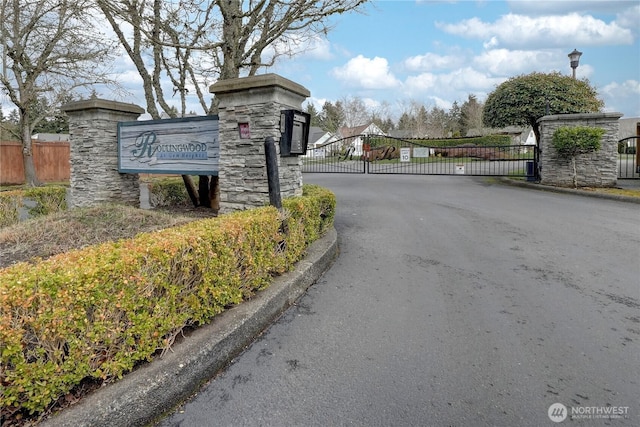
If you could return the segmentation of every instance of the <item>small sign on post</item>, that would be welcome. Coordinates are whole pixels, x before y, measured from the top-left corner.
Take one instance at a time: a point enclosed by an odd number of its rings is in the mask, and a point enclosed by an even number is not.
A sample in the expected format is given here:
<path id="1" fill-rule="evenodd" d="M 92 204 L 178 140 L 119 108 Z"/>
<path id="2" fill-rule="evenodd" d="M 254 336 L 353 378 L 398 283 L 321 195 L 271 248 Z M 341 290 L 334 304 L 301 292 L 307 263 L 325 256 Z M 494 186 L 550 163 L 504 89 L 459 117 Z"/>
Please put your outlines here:
<path id="1" fill-rule="evenodd" d="M 403 162 L 410 162 L 411 160 L 411 148 L 407 147 L 404 147 L 400 148 L 400 161 Z"/>

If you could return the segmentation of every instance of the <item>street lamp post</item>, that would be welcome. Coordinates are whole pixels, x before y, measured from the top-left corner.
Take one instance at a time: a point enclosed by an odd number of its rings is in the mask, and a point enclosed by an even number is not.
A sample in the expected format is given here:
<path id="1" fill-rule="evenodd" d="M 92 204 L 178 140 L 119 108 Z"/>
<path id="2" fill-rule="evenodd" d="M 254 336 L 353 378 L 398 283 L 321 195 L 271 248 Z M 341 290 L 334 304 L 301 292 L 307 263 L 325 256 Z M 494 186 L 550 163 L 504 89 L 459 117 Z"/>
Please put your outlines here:
<path id="1" fill-rule="evenodd" d="M 577 68 L 579 64 L 579 60 L 582 54 L 582 52 L 580 52 L 575 49 L 570 53 L 569 52 L 568 56 L 570 59 L 570 65 L 572 69 L 572 75 L 575 80 L 576 77 L 576 68 Z"/>

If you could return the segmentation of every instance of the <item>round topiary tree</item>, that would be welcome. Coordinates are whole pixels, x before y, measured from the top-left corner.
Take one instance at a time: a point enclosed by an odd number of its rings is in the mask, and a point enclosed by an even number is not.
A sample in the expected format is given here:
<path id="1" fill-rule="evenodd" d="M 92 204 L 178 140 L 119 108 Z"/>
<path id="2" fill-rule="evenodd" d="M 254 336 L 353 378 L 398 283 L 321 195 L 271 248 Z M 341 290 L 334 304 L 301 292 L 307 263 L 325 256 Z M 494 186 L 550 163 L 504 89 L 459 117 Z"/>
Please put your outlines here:
<path id="1" fill-rule="evenodd" d="M 483 115 L 483 122 L 486 126 L 499 128 L 512 125 L 531 126 L 538 142 L 540 141 L 540 133 L 537 120 L 547 114 L 564 114 L 598 112 L 604 105 L 603 101 L 598 99 L 596 89 L 591 86 L 588 80 L 579 80 L 555 72 L 547 74 L 534 72 L 530 74 L 513 77 L 499 85 L 488 97 L 484 104 Z"/>

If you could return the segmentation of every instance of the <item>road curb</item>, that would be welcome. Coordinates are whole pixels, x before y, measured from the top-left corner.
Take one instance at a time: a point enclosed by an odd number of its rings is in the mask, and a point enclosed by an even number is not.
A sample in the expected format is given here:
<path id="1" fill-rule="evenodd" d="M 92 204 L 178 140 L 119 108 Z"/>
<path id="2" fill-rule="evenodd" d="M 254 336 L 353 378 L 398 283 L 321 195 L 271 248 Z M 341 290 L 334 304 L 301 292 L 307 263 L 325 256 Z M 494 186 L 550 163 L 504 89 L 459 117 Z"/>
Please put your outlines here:
<path id="1" fill-rule="evenodd" d="M 269 288 L 258 293 L 255 297 L 217 316 L 212 324 L 197 329 L 186 337 L 162 358 L 142 366 L 115 383 L 104 387 L 85 397 L 76 405 L 67 408 L 45 420 L 39 425 L 46 427 L 71 427 L 108 425 L 112 427 L 144 426 L 157 419 L 196 392 L 200 386 L 214 376 L 248 346 L 266 328 L 316 281 L 329 267 L 337 254 L 337 231 L 332 227 L 324 237 L 310 245 L 305 258 L 297 263 L 295 270 L 276 278 Z"/>
<path id="2" fill-rule="evenodd" d="M 581 196 L 604 199 L 640 204 L 640 197 L 634 197 L 612 194 L 600 193 L 592 191 L 559 187 L 544 185 L 537 183 L 520 181 L 504 177 L 497 177 L 500 183 L 512 186 L 556 193 L 577 195 Z"/>

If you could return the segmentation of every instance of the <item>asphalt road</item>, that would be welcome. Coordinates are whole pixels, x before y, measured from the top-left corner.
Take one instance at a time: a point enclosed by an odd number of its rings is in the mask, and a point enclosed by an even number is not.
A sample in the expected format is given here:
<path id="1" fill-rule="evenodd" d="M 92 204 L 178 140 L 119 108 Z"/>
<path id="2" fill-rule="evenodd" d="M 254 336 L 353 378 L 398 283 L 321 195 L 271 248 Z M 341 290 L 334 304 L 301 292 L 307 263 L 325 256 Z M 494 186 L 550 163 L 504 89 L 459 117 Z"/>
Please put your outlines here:
<path id="1" fill-rule="evenodd" d="M 582 425 L 640 425 L 640 212 L 637 204 L 494 185 L 481 178 L 416 176 L 331 175 L 307 174 L 304 181 L 332 188 L 339 200 L 335 224 L 339 236 L 340 254 L 331 268 L 315 285 L 224 372 L 208 384 L 191 400 L 161 422 L 160 426 L 535 426 L 554 425 L 548 411 L 553 403 L 565 404 L 566 423 L 578 422 Z M 615 419 L 602 419 L 603 413 L 615 414 Z"/>

